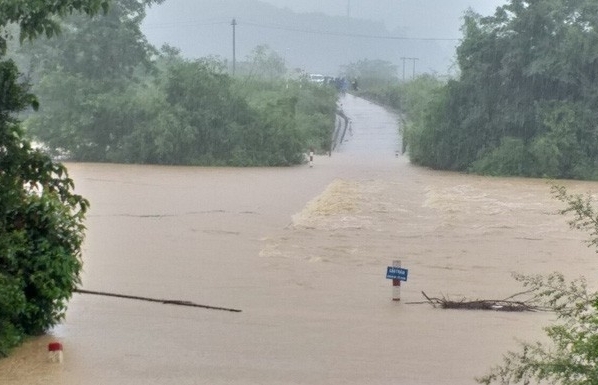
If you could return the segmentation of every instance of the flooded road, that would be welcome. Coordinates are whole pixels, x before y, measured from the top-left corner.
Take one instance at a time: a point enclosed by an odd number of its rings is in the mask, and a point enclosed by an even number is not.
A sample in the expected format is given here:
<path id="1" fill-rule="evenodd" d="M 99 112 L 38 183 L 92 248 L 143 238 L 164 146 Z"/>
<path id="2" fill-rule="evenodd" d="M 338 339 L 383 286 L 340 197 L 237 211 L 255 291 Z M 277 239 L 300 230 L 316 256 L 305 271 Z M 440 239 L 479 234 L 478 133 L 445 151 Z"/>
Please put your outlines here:
<path id="1" fill-rule="evenodd" d="M 548 181 L 516 178 L 489 178 L 428 170 L 411 166 L 406 157 L 394 157 L 399 144 L 396 132 L 396 117 L 377 106 L 347 95 L 342 106 L 352 121 L 352 133 L 332 157 L 315 157 L 314 167 L 236 169 L 85 164 L 67 164 L 79 192 L 91 201 L 84 255 L 83 289 L 194 302 L 243 310 L 240 314 L 78 294 L 73 295 L 65 322 L 48 336 L 28 342 L 9 359 L 0 361 L 0 384 L 47 384 L 177 384 L 475 384 L 474 377 L 485 374 L 489 367 L 499 363 L 504 351 L 517 348 L 517 339 L 530 340 L 542 338 L 541 326 L 551 321 L 551 314 L 437 310 L 426 304 L 407 304 L 423 300 L 421 292 L 458 299 L 502 299 L 522 290 L 510 273 L 547 273 L 557 270 L 572 278 L 582 274 L 594 282 L 598 265 L 594 251 L 582 244 L 585 234 L 568 230 L 567 219 L 555 213 L 562 205 L 551 198 Z M 391 302 L 391 281 L 385 279 L 386 267 L 398 258 L 409 271 L 409 280 L 402 285 L 401 303 Z M 54 338 L 64 344 L 64 364 L 45 363 L 45 347 Z M 598 184 L 587 182 L 562 182 L 573 192 L 597 191 Z"/>

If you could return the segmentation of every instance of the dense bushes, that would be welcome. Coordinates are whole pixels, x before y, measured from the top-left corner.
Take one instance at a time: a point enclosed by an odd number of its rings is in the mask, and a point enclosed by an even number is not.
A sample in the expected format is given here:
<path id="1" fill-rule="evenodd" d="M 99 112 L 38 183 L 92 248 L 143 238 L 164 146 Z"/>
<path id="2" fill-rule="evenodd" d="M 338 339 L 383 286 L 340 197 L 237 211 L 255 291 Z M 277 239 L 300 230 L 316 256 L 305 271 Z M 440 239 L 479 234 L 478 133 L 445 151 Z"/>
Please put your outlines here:
<path id="1" fill-rule="evenodd" d="M 310 146 L 325 151 L 329 150 L 334 122 L 336 95 L 332 89 L 285 79 L 285 69 L 280 57 L 266 46 L 257 47 L 245 63 L 239 63 L 240 75 L 231 78 L 225 63 L 215 59 L 188 60 L 181 57 L 175 48 L 164 46 L 160 53 L 146 42 L 139 28 L 144 12 L 140 4 L 131 0 L 121 0 L 114 3 L 107 16 L 88 21 L 75 16 L 68 19 L 69 30 L 50 43 L 29 45 L 22 50 L 21 60 L 30 61 L 33 68 L 32 78 L 40 79 L 33 87 L 40 100 L 40 111 L 26 120 L 27 131 L 53 155 L 77 161 L 232 166 L 286 166 L 301 163 Z M 44 56 L 43 62 L 37 63 L 34 58 Z M 89 59 L 98 57 L 89 65 Z"/>
<path id="2" fill-rule="evenodd" d="M 564 0 L 525 2 L 514 0 L 498 8 L 494 16 L 484 17 L 471 13 L 465 14 L 464 37 L 457 50 L 458 78 L 444 82 L 429 76 L 422 76 L 408 83 L 388 82 L 390 86 L 374 85 L 362 88 L 360 93 L 368 98 L 400 110 L 406 118 L 404 136 L 410 158 L 414 163 L 432 168 L 480 173 L 491 175 L 514 175 L 536 177 L 584 179 L 598 179 L 598 112 L 595 107 L 598 102 L 598 59 L 594 53 L 598 45 L 598 20 L 595 1 L 585 0 L 573 2 Z"/>
<path id="3" fill-rule="evenodd" d="M 20 81 L 18 70 L 14 62 L 5 58 L 7 43 L 4 32 L 7 25 L 14 23 L 20 26 L 23 37 L 33 38 L 42 33 L 52 35 L 57 28 L 52 15 L 80 9 L 92 14 L 108 4 L 101 0 L 78 1 L 65 0 L 48 4 L 39 2 L 28 7 L 18 6 L 14 0 L 0 3 L 0 356 L 4 356 L 27 336 L 40 334 L 61 320 L 64 315 L 67 302 L 78 282 L 81 265 L 80 255 L 84 229 L 83 220 L 88 204 L 83 198 L 73 193 L 73 183 L 63 166 L 52 161 L 48 156 L 33 148 L 24 137 L 24 133 L 16 117 L 19 112 L 38 106 L 36 98 L 28 93 L 27 86 Z"/>
<path id="4" fill-rule="evenodd" d="M 131 163 L 237 166 L 286 166 L 301 163 L 308 148 L 312 147 L 324 152 L 330 148 L 337 94 L 332 89 L 298 82 L 288 82 L 230 77 L 221 63 L 207 59 L 192 61 L 172 56 L 158 63 L 159 70 L 125 89 L 98 90 L 92 87 L 83 88 L 77 75 L 62 75 L 54 72 L 43 77 L 37 89 L 42 103 L 41 111 L 27 121 L 28 129 L 55 154 L 61 154 L 73 160 Z M 82 98 L 73 97 L 52 98 L 57 92 L 72 95 L 84 89 L 87 94 Z M 56 76 L 67 77 L 69 81 L 46 83 Z"/>
<path id="5" fill-rule="evenodd" d="M 4 355 L 27 335 L 37 335 L 59 322 L 63 316 L 68 299 L 79 281 L 79 274 L 81 267 L 80 252 L 84 228 L 82 223 L 88 204 L 84 199 L 72 193 L 73 184 L 62 165 L 53 163 L 49 157 L 37 150 L 32 149 L 29 143 L 23 139 L 23 132 L 12 114 L 27 107 L 35 100 L 24 91 L 24 86 L 17 83 L 17 70 L 11 61 L 0 62 L 0 83 L 2 90 L 0 101 L 0 356 Z"/>
<path id="6" fill-rule="evenodd" d="M 588 47 L 598 47 L 598 20 L 594 11 L 595 3 L 590 1 L 571 2 L 559 0 L 530 3 L 528 7 L 515 0 L 498 9 L 494 16 L 482 18 L 474 14 L 466 15 L 464 28 L 465 36 L 458 50 L 458 60 L 461 73 L 458 80 L 450 81 L 424 100 L 420 100 L 427 109 L 425 117 L 406 109 L 409 120 L 407 131 L 408 146 L 414 162 L 434 168 L 468 171 L 492 175 L 514 175 L 557 178 L 598 179 L 598 139 L 596 101 L 597 71 L 595 55 L 588 55 Z"/>
<path id="7" fill-rule="evenodd" d="M 251 107 L 262 112 L 262 117 L 268 121 L 267 115 L 274 111 L 271 106 L 276 103 L 280 104 L 284 99 L 292 103 L 293 107 L 287 110 L 286 115 L 292 117 L 296 137 L 295 139 L 300 145 L 299 150 L 305 152 L 312 147 L 316 152 L 325 153 L 330 150 L 334 126 L 337 94 L 333 88 L 304 81 L 292 81 L 286 80 L 272 81 L 256 79 L 245 79 L 240 81 L 237 88 L 239 93 L 245 96 Z"/>

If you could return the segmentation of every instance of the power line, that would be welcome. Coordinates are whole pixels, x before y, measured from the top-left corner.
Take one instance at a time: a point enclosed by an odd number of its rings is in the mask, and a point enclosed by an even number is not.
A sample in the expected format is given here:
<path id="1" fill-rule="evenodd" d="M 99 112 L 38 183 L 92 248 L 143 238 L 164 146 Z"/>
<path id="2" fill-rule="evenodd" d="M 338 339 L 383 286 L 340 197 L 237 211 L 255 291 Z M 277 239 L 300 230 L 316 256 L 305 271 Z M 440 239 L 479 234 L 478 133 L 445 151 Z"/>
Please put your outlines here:
<path id="1" fill-rule="evenodd" d="M 230 24 L 230 21 L 209 21 L 201 22 L 189 20 L 184 22 L 177 22 L 155 23 L 146 24 L 142 27 L 145 29 L 150 29 L 173 28 L 178 28 L 182 26 L 195 27 L 207 26 L 216 25 Z"/>
<path id="2" fill-rule="evenodd" d="M 434 38 L 412 37 L 385 35 L 380 35 L 358 34 L 342 32 L 326 31 L 292 27 L 270 24 L 262 24 L 251 22 L 244 22 L 243 24 L 245 25 L 268 29 L 287 30 L 285 31 L 308 33 L 312 34 L 342 36 L 377 39 L 396 40 L 407 40 L 430 41 L 457 41 L 462 40 L 457 38 Z"/>
<path id="3" fill-rule="evenodd" d="M 385 35 L 361 34 L 354 33 L 318 30 L 306 28 L 292 27 L 274 24 L 266 24 L 248 21 L 242 22 L 237 21 L 237 25 L 241 25 L 258 28 L 269 29 L 320 35 L 342 36 L 347 37 L 362 38 L 371 39 L 390 40 L 421 41 L 460 41 L 461 38 L 414 37 Z M 147 29 L 160 28 L 167 28 L 194 27 L 226 24 L 230 25 L 230 21 L 197 22 L 189 21 L 188 22 L 149 24 L 143 27 Z"/>

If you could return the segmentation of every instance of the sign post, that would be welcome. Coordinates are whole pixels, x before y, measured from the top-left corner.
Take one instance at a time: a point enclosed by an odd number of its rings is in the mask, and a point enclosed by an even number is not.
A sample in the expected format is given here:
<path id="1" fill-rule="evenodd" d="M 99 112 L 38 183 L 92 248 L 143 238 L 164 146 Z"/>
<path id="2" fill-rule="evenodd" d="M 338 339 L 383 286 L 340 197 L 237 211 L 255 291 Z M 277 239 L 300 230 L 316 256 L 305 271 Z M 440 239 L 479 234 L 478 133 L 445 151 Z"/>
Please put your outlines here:
<path id="1" fill-rule="evenodd" d="M 409 270 L 401 268 L 401 261 L 397 260 L 393 260 L 393 265 L 387 268 L 387 272 L 386 279 L 392 279 L 393 290 L 392 301 L 400 301 L 400 285 L 401 281 L 407 281 L 408 271 Z"/>

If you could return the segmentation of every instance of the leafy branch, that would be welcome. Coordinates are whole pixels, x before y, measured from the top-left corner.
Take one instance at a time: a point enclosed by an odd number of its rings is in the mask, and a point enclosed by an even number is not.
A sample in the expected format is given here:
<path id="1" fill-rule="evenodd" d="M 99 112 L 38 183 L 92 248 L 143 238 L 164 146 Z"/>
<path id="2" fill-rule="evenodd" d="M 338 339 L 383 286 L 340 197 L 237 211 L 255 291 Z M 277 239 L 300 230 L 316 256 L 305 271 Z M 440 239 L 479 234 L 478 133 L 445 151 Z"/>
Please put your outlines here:
<path id="1" fill-rule="evenodd" d="M 568 206 L 558 212 L 563 215 L 573 215 L 573 219 L 567 221 L 571 228 L 584 231 L 589 233 L 588 247 L 592 246 L 597 247 L 596 251 L 598 254 L 598 214 L 593 206 L 594 200 L 589 193 L 584 196 L 581 194 L 569 194 L 564 186 L 553 185 L 551 189 L 553 197 L 566 204 Z"/>
<path id="2" fill-rule="evenodd" d="M 500 383 L 504 385 L 517 383 L 530 384 L 531 382 L 567 385 L 591 385 L 598 384 L 598 293 L 589 291 L 584 277 L 567 282 L 562 274 L 556 272 L 547 276 L 536 275 L 530 276 L 515 274 L 514 278 L 535 295 L 533 300 L 557 314 L 557 322 L 544 329 L 551 342 L 550 344 L 521 342 L 521 351 L 505 353 L 502 364 L 490 370 L 489 374 L 475 379 L 482 384 Z M 598 246 L 598 218 L 591 194 L 586 196 L 571 194 L 562 186 L 552 186 L 552 192 L 554 197 L 567 205 L 559 212 L 564 215 L 574 215 L 569 222 L 570 227 L 590 233 L 589 245 Z"/>

